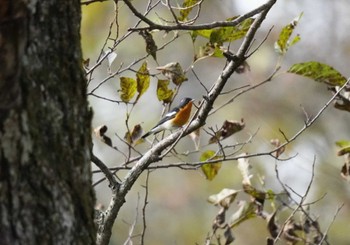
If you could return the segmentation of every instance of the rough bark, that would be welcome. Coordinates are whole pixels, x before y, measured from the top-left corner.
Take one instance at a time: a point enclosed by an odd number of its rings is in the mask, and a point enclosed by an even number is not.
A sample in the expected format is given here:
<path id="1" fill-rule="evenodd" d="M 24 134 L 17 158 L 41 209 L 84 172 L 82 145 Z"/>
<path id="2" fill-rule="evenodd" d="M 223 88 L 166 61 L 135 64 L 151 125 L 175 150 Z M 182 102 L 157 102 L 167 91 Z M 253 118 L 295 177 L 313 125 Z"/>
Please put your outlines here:
<path id="1" fill-rule="evenodd" d="M 86 94 L 86 85 L 81 65 L 82 57 L 80 45 L 80 0 L 70 1 L 48 0 L 43 1 L 27 0 L 1 0 L 0 5 L 0 244 L 93 244 L 95 240 L 95 227 L 93 221 L 94 192 L 91 186 L 90 153 L 91 142 L 90 135 L 91 114 L 88 108 Z"/>

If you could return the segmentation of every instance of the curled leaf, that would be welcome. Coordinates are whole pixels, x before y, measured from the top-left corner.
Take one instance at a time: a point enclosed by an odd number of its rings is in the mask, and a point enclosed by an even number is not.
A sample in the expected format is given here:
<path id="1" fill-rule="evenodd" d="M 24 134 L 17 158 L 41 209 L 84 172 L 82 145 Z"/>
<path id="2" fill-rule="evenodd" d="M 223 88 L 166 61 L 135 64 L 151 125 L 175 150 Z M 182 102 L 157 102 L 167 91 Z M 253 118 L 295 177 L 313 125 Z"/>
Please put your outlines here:
<path id="1" fill-rule="evenodd" d="M 290 47 L 295 44 L 300 40 L 300 36 L 298 35 L 293 38 L 293 40 L 290 40 L 292 34 L 299 21 L 303 14 L 302 12 L 301 14 L 290 23 L 284 27 L 280 33 L 279 37 L 275 44 L 275 49 L 278 53 L 283 54 L 285 54 L 289 48 Z"/>
<path id="2" fill-rule="evenodd" d="M 124 135 L 124 139 L 130 144 L 133 144 L 135 141 L 141 137 L 143 132 L 142 128 L 140 124 L 136 124 L 131 132 L 130 134 L 130 132 L 126 132 L 125 137 Z"/>
<path id="3" fill-rule="evenodd" d="M 106 133 L 108 129 L 106 125 L 102 125 L 97 127 L 94 129 L 94 132 L 97 138 L 98 138 L 104 143 L 113 148 L 112 143 L 111 139 L 107 136 L 104 134 Z"/>
<path id="4" fill-rule="evenodd" d="M 232 189 L 223 188 L 219 193 L 212 195 L 208 197 L 208 202 L 209 202 L 215 205 L 220 205 L 221 207 L 228 208 L 230 205 L 235 199 L 239 191 Z"/>
<path id="5" fill-rule="evenodd" d="M 229 137 L 235 133 L 236 133 L 242 130 L 245 126 L 244 120 L 242 118 L 241 121 L 227 120 L 225 120 L 221 128 L 216 132 L 214 136 L 209 139 L 209 144 L 216 143 Z"/>
<path id="6" fill-rule="evenodd" d="M 143 30 L 139 32 L 139 33 L 144 39 L 146 43 L 146 52 L 151 55 L 154 59 L 155 60 L 157 60 L 156 55 L 156 51 L 157 53 L 158 48 L 151 34 L 146 30 Z"/>
<path id="7" fill-rule="evenodd" d="M 226 210 L 228 209 L 225 208 L 221 208 L 217 215 L 216 216 L 213 223 L 212 228 L 214 230 L 216 230 L 218 228 L 222 228 L 223 225 L 225 221 L 226 214 Z"/>
<path id="8" fill-rule="evenodd" d="M 179 85 L 188 80 L 181 66 L 178 62 L 173 62 L 164 66 L 158 67 L 156 68 L 162 72 L 162 74 L 172 81 L 175 85 Z"/>

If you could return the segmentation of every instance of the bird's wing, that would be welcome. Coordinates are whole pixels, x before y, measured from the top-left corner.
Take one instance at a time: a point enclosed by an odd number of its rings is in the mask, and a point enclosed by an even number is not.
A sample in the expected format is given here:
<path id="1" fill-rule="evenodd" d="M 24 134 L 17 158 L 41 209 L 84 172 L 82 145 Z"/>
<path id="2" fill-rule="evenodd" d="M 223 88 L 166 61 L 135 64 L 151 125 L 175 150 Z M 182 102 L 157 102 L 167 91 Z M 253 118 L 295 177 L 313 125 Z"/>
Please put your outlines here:
<path id="1" fill-rule="evenodd" d="M 176 108 L 174 108 L 174 109 L 168 112 L 158 123 L 153 129 L 159 126 L 160 125 L 161 125 L 165 122 L 175 117 L 176 113 L 180 110 Z"/>

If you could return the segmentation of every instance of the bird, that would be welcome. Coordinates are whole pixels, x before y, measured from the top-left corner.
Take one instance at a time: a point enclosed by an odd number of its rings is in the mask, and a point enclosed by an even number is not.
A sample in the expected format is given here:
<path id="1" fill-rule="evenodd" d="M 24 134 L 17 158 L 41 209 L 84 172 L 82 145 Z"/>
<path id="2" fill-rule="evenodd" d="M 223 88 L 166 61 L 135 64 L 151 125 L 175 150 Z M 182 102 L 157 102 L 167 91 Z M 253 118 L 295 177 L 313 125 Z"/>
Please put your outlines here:
<path id="1" fill-rule="evenodd" d="M 155 134 L 160 132 L 164 130 L 169 130 L 178 128 L 186 124 L 190 116 L 192 106 L 194 99 L 186 97 L 181 100 L 179 105 L 168 112 L 153 128 L 141 137 L 143 139 L 152 134 Z"/>

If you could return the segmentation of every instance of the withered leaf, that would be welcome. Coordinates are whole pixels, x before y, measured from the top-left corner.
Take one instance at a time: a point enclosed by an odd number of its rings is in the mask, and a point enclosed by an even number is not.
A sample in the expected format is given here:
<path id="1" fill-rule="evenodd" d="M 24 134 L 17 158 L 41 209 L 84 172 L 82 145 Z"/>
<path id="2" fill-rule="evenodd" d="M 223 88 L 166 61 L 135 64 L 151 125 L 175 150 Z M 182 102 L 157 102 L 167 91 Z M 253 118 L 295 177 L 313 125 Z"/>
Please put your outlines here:
<path id="1" fill-rule="evenodd" d="M 245 126 L 244 120 L 242 117 L 241 121 L 227 120 L 225 120 L 221 128 L 216 132 L 214 136 L 209 139 L 209 144 L 217 143 L 218 142 L 227 138 L 235 133 L 236 133 L 242 130 Z"/>
<path id="2" fill-rule="evenodd" d="M 139 139 L 142 135 L 143 131 L 141 126 L 142 125 L 138 124 L 136 125 L 135 125 L 132 131 L 131 130 L 131 134 L 130 132 L 126 132 L 125 137 L 124 135 L 124 139 L 130 144 L 132 144 L 136 141 L 135 140 Z"/>
<path id="3" fill-rule="evenodd" d="M 225 221 L 226 211 L 227 209 L 223 207 L 222 207 L 216 216 L 212 226 L 212 229 L 215 230 L 218 228 L 221 228 Z"/>
<path id="4" fill-rule="evenodd" d="M 154 59 L 155 60 L 157 60 L 156 55 L 156 51 L 157 53 L 158 48 L 151 34 L 146 30 L 143 30 L 139 32 L 139 33 L 144 39 L 146 43 L 146 52 L 151 55 Z"/>
<path id="5" fill-rule="evenodd" d="M 107 136 L 104 134 L 106 133 L 108 129 L 106 125 L 102 125 L 97 127 L 94 129 L 94 132 L 97 138 L 98 138 L 104 143 L 111 147 L 113 147 L 112 142 L 112 140 Z"/>
<path id="6" fill-rule="evenodd" d="M 181 66 L 178 62 L 173 62 L 165 65 L 166 66 L 157 67 L 157 70 L 160 70 L 164 76 L 165 76 L 172 81 L 175 85 L 179 85 L 188 80 Z"/>

